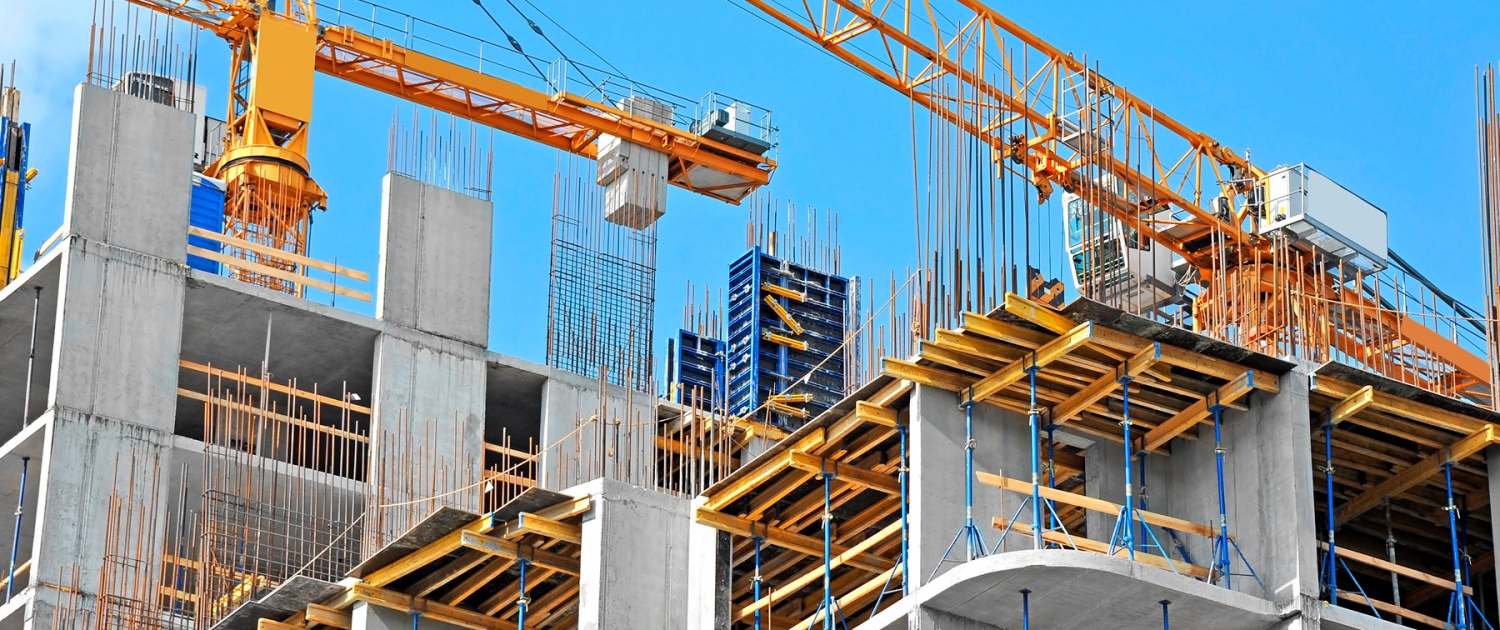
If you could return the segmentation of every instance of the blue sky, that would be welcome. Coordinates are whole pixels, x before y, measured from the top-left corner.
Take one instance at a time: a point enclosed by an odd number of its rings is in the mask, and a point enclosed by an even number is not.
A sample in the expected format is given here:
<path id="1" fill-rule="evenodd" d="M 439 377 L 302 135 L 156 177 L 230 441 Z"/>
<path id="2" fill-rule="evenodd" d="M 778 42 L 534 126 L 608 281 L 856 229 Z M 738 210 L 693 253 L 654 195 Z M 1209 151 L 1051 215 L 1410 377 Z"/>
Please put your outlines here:
<path id="1" fill-rule="evenodd" d="M 1475 150 L 1474 66 L 1500 60 L 1500 5 L 1493 2 L 1273 2 L 1256 4 L 1176 1 L 1043 3 L 991 0 L 991 6 L 1062 49 L 1098 62 L 1104 74 L 1175 118 L 1236 148 L 1251 148 L 1256 164 L 1308 163 L 1389 212 L 1391 246 L 1447 290 L 1476 305 L 1482 300 Z M 913 263 L 910 104 L 902 96 L 751 15 L 739 0 L 635 0 L 631 2 L 533 2 L 635 80 L 693 98 L 712 90 L 771 108 L 780 131 L 779 168 L 770 190 L 775 197 L 840 212 L 845 273 L 881 277 Z M 330 195 L 329 211 L 316 217 L 311 254 L 370 272 L 377 268 L 380 198 L 390 121 L 400 102 L 332 78 L 318 76 L 310 156 L 315 176 Z M 73 87 L 84 77 L 91 0 L 55 0 L 42 12 L 33 1 L 0 0 L 0 11 L 14 19 L 0 43 L 0 60 L 19 60 L 24 116 L 33 123 L 32 166 L 42 171 L 29 195 L 26 226 L 32 248 L 61 224 Z M 497 132 L 495 139 L 495 226 L 491 348 L 541 362 L 545 345 L 551 194 L 557 158 L 552 150 Z M 658 343 L 679 326 L 687 282 L 723 287 L 728 263 L 743 250 L 745 212 L 674 188 L 659 231 Z M 489 40 L 504 39 L 470 0 L 388 1 L 384 4 Z M 209 87 L 211 113 L 222 116 L 227 47 L 207 34 L 200 45 L 200 81 Z M 532 54 L 552 55 L 503 0 L 485 3 Z M 587 51 L 533 14 L 571 57 L 590 59 Z M 339 306 L 369 314 L 374 307 L 341 300 Z"/>

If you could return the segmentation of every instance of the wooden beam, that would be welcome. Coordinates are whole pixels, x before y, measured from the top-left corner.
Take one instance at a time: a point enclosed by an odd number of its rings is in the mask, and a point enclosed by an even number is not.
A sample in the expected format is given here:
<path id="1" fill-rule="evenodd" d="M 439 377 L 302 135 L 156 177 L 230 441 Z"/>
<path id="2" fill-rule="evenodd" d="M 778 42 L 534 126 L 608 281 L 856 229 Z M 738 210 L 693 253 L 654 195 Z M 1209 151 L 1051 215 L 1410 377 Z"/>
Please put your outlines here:
<path id="1" fill-rule="evenodd" d="M 1368 605 L 1372 606 L 1377 610 L 1386 614 L 1399 616 L 1403 618 L 1421 623 L 1440 630 L 1446 630 L 1452 627 L 1444 621 L 1383 601 L 1367 597 L 1357 592 L 1339 590 L 1339 597 L 1347 601 L 1356 602 L 1361 606 Z"/>
<path id="2" fill-rule="evenodd" d="M 894 495 L 900 495 L 900 487 L 898 479 L 884 475 L 847 463 L 817 457 L 803 453 L 792 452 L 790 456 L 789 465 L 794 468 L 813 473 L 832 473 L 836 480 L 855 484 Z"/>
<path id="3" fill-rule="evenodd" d="M 355 583 L 350 588 L 351 599 L 407 613 L 416 612 L 435 620 L 442 621 L 474 630 L 513 630 L 517 624 L 483 614 L 434 601 L 377 588 L 364 583 Z"/>
<path id="4" fill-rule="evenodd" d="M 1052 415 L 1050 419 L 1053 424 L 1061 424 L 1077 416 L 1090 406 L 1109 395 L 1118 385 L 1122 374 L 1117 370 L 1106 373 L 1061 403 L 1053 407 Z M 1153 343 L 1128 359 L 1125 364 L 1125 375 L 1133 377 L 1139 375 L 1155 364 L 1161 358 L 1160 343 Z"/>
<path id="5" fill-rule="evenodd" d="M 966 397 L 967 401 L 981 402 L 1026 377 L 1029 369 L 1044 367 L 1089 342 L 1094 336 L 1094 324 L 1084 323 L 1031 352 L 970 386 Z"/>
<path id="6" fill-rule="evenodd" d="M 779 582 L 776 588 L 760 599 L 741 608 L 734 620 L 739 621 L 752 617 L 756 611 L 765 609 L 773 602 L 783 601 L 803 588 L 823 578 L 824 569 L 820 562 L 816 564 L 800 575 L 789 580 Z M 872 548 L 884 542 L 901 531 L 901 522 L 899 518 L 878 532 L 831 559 L 829 567 L 836 569 L 842 566 L 850 559 L 869 552 Z"/>
<path id="7" fill-rule="evenodd" d="M 454 531 L 392 563 L 365 576 L 361 582 L 373 587 L 380 587 L 393 582 L 444 557 L 462 547 L 463 535 L 471 533 L 486 534 L 496 526 L 492 516 L 486 515 L 459 529 Z"/>
<path id="8" fill-rule="evenodd" d="M 823 539 L 795 533 L 745 519 L 724 514 L 701 507 L 695 511 L 695 521 L 735 535 L 750 537 L 759 536 L 767 543 L 793 551 L 819 558 L 823 556 Z M 876 573 L 888 570 L 894 565 L 894 561 L 868 554 L 846 559 L 845 565 Z M 847 546 L 833 543 L 831 551 L 835 554 L 842 554 L 849 550 Z"/>
<path id="9" fill-rule="evenodd" d="M 352 619 L 349 613 L 318 604 L 311 603 L 306 606 L 305 618 L 310 625 L 315 624 L 324 625 L 347 630 L 352 629 Z"/>
<path id="10" fill-rule="evenodd" d="M 523 560 L 537 566 L 576 576 L 580 575 L 580 566 L 577 558 L 572 558 L 519 543 L 472 532 L 462 531 L 462 545 L 467 548 L 483 551 L 497 557 Z"/>
<path id="11" fill-rule="evenodd" d="M 837 599 L 835 608 L 839 610 L 845 610 L 855 606 L 857 602 L 877 594 L 887 583 L 894 583 L 902 573 L 902 567 L 896 566 L 872 578 L 849 591 Z M 828 613 L 827 609 L 820 609 L 811 616 L 792 626 L 790 630 L 808 630 L 815 624 L 823 620 L 823 615 Z"/>
<path id="12" fill-rule="evenodd" d="M 296 398 L 316 401 L 330 406 L 347 408 L 365 415 L 373 413 L 371 408 L 354 403 L 293 388 L 288 385 L 238 372 L 180 359 L 179 367 L 212 376 L 243 383 L 250 386 L 267 389 Z"/>
<path id="13" fill-rule="evenodd" d="M 1194 403 L 1180 413 L 1147 432 L 1140 440 L 1139 450 L 1152 451 L 1156 450 L 1212 413 L 1211 406 L 1215 402 L 1221 406 L 1235 401 L 1253 389 L 1254 383 L 1254 376 L 1252 371 L 1244 371 L 1237 377 L 1219 388 L 1212 394 Z"/>
<path id="14" fill-rule="evenodd" d="M 469 570 L 490 559 L 489 555 L 484 552 L 476 550 L 469 550 L 446 565 L 430 572 L 420 580 L 406 589 L 406 593 L 419 597 L 426 597 L 434 591 L 450 582 Z"/>
<path id="15" fill-rule="evenodd" d="M 730 485 L 717 491 L 706 499 L 705 505 L 708 509 L 716 511 L 721 510 L 733 503 L 771 479 L 785 471 L 789 465 L 792 451 L 788 450 L 776 458 L 751 464 L 753 468 Z"/>
<path id="16" fill-rule="evenodd" d="M 1007 312 L 1032 322 L 1059 335 L 1064 333 L 1079 324 L 1058 312 L 1016 294 L 1007 292 L 1004 297 L 1004 307 Z"/>
<path id="17" fill-rule="evenodd" d="M 1168 561 L 1165 557 L 1139 551 L 1135 555 L 1135 562 L 1178 573 L 1204 581 L 1210 576 L 1207 568 L 1181 561 Z M 1059 531 L 1043 531 L 1042 540 L 1060 545 L 1074 547 L 1079 550 L 1109 555 L 1109 544 L 1077 536 L 1071 536 Z M 1033 536 L 1030 524 L 1017 521 L 1009 524 L 1011 530 L 1026 536 Z M 996 517 L 991 521 L 994 528 L 1004 530 L 1008 523 L 1007 519 Z M 1115 550 L 1115 557 L 1128 558 L 1128 549 L 1121 548 Z"/>
<path id="18" fill-rule="evenodd" d="M 1329 421 L 1336 425 L 1366 409 L 1374 402 L 1374 391 L 1372 386 L 1364 386 L 1355 392 L 1334 405 L 1329 412 Z"/>
<path id="19" fill-rule="evenodd" d="M 976 379 L 933 367 L 920 365 L 916 363 L 892 357 L 885 357 L 882 364 L 883 372 L 892 377 L 911 381 L 916 383 L 950 391 L 959 391 L 971 385 Z"/>
<path id="20" fill-rule="evenodd" d="M 509 569 L 516 562 L 511 559 L 495 559 L 453 587 L 441 600 L 444 604 L 455 605 L 460 603 Z"/>
<path id="21" fill-rule="evenodd" d="M 899 426 L 899 416 L 896 410 L 863 401 L 856 401 L 855 417 L 863 421 L 893 428 Z"/>
<path id="22" fill-rule="evenodd" d="M 591 509 L 591 497 L 586 494 L 535 512 L 535 516 L 561 521 L 584 514 Z"/>
<path id="23" fill-rule="evenodd" d="M 1471 434 L 1483 428 L 1487 423 L 1477 418 L 1405 399 L 1378 390 L 1372 392 L 1373 398 L 1368 408 L 1378 410 L 1465 435 Z M 1352 384 L 1335 379 L 1313 375 L 1310 380 L 1311 384 L 1311 391 L 1341 399 L 1345 399 L 1355 394 L 1360 388 Z"/>
<path id="24" fill-rule="evenodd" d="M 1443 588 L 1451 592 L 1455 590 L 1455 583 L 1451 578 L 1447 579 L 1441 578 L 1390 562 L 1384 559 L 1360 553 L 1344 547 L 1340 546 L 1335 548 L 1335 554 L 1340 557 L 1355 561 L 1363 564 L 1421 582 Z M 1328 547 L 1327 541 L 1319 541 L 1319 548 L 1326 553 Z M 1472 595 L 1473 591 L 1472 586 L 1465 586 L 1466 594 Z"/>
<path id="25" fill-rule="evenodd" d="M 1493 425 L 1484 425 L 1481 429 L 1432 454 L 1406 469 L 1396 474 L 1351 500 L 1335 510 L 1335 524 L 1340 525 L 1379 505 L 1382 499 L 1394 496 L 1421 483 L 1439 471 L 1444 464 L 1458 462 L 1481 451 L 1496 441 Z"/>
<path id="26" fill-rule="evenodd" d="M 314 288 L 366 302 L 372 301 L 370 294 L 274 267 L 223 254 L 219 252 L 188 245 L 185 253 L 215 261 L 228 266 L 245 271 L 265 275 L 296 284 Z"/>
<path id="27" fill-rule="evenodd" d="M 209 239 L 234 247 L 282 259 L 298 264 L 343 276 L 359 282 L 368 282 L 370 278 L 367 273 L 304 256 L 292 252 L 193 226 L 188 227 L 189 234 Z"/>
<path id="28" fill-rule="evenodd" d="M 516 519 L 507 523 L 503 531 L 498 537 L 510 540 L 529 534 L 534 534 L 575 544 L 581 544 L 581 526 L 565 523 L 536 514 L 522 512 L 517 515 Z"/>
<path id="29" fill-rule="evenodd" d="M 1123 507 L 1111 502 L 1044 486 L 1037 486 L 1039 496 L 1058 503 L 1075 506 L 1105 514 L 1118 514 Z M 1219 533 L 1215 527 L 1144 510 L 1138 510 L 1143 521 L 1151 525 L 1212 539 Z M 975 472 L 978 483 L 1028 495 L 1032 493 L 1032 483 L 979 471 Z"/>

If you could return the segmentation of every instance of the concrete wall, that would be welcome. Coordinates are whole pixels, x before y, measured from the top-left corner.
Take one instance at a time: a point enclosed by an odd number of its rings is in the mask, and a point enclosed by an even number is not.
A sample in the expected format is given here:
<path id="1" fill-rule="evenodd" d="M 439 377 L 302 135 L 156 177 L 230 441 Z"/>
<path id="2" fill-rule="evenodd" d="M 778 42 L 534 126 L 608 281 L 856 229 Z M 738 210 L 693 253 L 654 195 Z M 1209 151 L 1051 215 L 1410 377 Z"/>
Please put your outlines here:
<path id="1" fill-rule="evenodd" d="M 379 276 L 376 306 L 378 319 L 482 347 L 488 344 L 493 206 L 490 202 L 390 173 L 384 177 Z"/>
<path id="2" fill-rule="evenodd" d="M 692 522 L 688 527 L 689 537 L 687 627 L 705 630 L 727 630 L 730 626 L 730 603 L 732 588 L 732 569 L 731 565 L 732 541 L 730 535 L 708 526 Z M 692 504 L 695 510 L 704 500 L 697 500 Z"/>
<path id="3" fill-rule="evenodd" d="M 684 614 L 684 605 L 688 600 L 689 530 L 691 514 L 689 501 L 607 479 L 600 479 L 570 490 L 574 496 L 591 495 L 592 505 L 582 524 L 582 546 L 578 630 L 623 630 L 641 628 L 669 630 L 698 630 L 705 626 L 689 625 Z"/>
<path id="4" fill-rule="evenodd" d="M 619 387 L 609 387 L 602 403 L 598 382 L 554 370 L 543 389 L 539 483 L 543 488 L 558 490 L 587 482 L 602 476 L 643 485 L 655 460 L 656 443 L 652 437 L 656 418 L 656 398 Z M 625 439 L 631 430 L 645 439 Z M 600 417 L 600 422 L 588 422 L 594 416 Z"/>
<path id="5" fill-rule="evenodd" d="M 909 448 L 912 473 L 910 485 L 910 560 L 915 571 L 907 580 L 912 589 L 927 582 L 965 522 L 964 473 L 965 415 L 956 393 L 917 384 L 910 407 L 911 429 Z M 1026 415 L 981 403 L 973 408 L 975 470 L 1025 479 L 1030 477 L 1030 455 L 1029 424 Z M 974 521 L 988 549 L 998 541 L 1001 532 L 992 527 L 992 518 L 1003 513 L 1007 519 L 1021 506 L 1022 495 L 1006 493 L 975 483 Z M 946 571 L 967 558 L 965 540 L 960 540 L 941 567 Z M 1032 538 L 1013 535 L 1002 545 L 1006 551 L 1032 547 Z M 1020 520 L 1030 523 L 1029 508 Z"/>
<path id="6" fill-rule="evenodd" d="M 983 623 L 924 606 L 917 606 L 909 615 L 909 620 L 908 630 L 1001 630 L 997 627 L 989 624 Z"/>

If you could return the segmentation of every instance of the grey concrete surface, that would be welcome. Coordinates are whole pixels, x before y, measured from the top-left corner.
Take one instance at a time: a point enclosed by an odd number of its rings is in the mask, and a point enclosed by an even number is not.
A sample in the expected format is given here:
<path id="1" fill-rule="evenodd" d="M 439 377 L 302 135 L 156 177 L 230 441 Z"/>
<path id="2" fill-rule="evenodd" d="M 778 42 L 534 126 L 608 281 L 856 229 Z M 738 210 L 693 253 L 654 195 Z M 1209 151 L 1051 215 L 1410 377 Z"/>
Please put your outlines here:
<path id="1" fill-rule="evenodd" d="M 84 83 L 75 90 L 71 151 L 63 225 L 68 233 L 179 263 L 185 263 L 194 149 L 194 119 L 191 113 Z"/>
<path id="2" fill-rule="evenodd" d="M 0 439 L 13 435 L 22 428 L 22 408 L 25 400 L 27 367 L 30 351 L 33 316 L 35 311 L 36 318 L 37 350 L 32 372 L 30 409 L 25 418 L 33 421 L 46 408 L 50 381 L 50 369 L 57 311 L 57 301 L 63 250 L 55 249 L 0 292 Z M 35 287 L 42 287 L 39 304 Z"/>
<path id="3" fill-rule="evenodd" d="M 591 495 L 591 509 L 583 518 L 578 630 L 623 630 L 641 628 L 668 630 L 700 630 L 699 626 L 688 625 L 684 610 L 688 597 L 690 502 L 647 489 L 634 487 L 608 479 L 599 479 L 565 491 L 572 496 Z"/>
<path id="4" fill-rule="evenodd" d="M 601 425 L 608 429 L 617 419 L 622 425 L 649 426 L 657 422 L 656 397 L 611 386 L 602 397 L 597 381 L 554 370 L 544 386 L 542 408 L 541 447 L 539 485 L 549 489 L 560 489 L 590 481 L 594 476 L 586 470 L 577 470 L 565 462 L 559 467 L 560 450 L 570 455 L 577 451 L 580 457 L 591 457 L 603 462 L 606 473 L 630 479 L 640 479 L 649 463 L 654 461 L 656 445 L 653 440 L 635 440 L 611 450 L 605 445 L 603 453 L 594 454 L 602 442 L 601 437 L 611 437 L 616 432 L 603 436 L 599 434 Z M 588 422 L 594 416 L 601 418 L 600 422 Z M 633 465 L 633 469 L 624 468 L 627 461 Z"/>
<path id="5" fill-rule="evenodd" d="M 376 310 L 378 319 L 483 347 L 488 343 L 493 206 L 490 202 L 398 175 L 388 173 L 383 180 L 383 201 Z"/>
<path id="6" fill-rule="evenodd" d="M 730 535 L 708 526 L 692 522 L 688 527 L 688 541 L 689 553 L 687 571 L 687 627 L 705 630 L 729 630 L 731 615 L 732 568 L 730 564 L 732 549 Z M 693 501 L 693 510 L 703 504 L 703 498 Z"/>

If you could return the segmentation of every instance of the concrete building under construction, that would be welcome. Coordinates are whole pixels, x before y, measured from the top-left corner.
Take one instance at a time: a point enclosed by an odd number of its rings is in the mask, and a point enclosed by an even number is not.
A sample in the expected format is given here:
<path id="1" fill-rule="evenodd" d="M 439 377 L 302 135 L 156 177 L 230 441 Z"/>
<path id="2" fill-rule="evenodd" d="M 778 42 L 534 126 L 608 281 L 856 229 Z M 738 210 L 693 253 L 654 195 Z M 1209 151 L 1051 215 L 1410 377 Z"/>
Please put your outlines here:
<path id="1" fill-rule="evenodd" d="M 1235 174 L 1207 193 L 1174 188 L 1111 157 L 1144 116 L 1172 135 L 1207 142 L 977 2 L 958 2 L 973 20 L 1035 51 L 1044 68 L 1003 65 L 1007 76 L 1038 76 L 1079 98 L 1027 104 L 1030 85 L 983 78 L 999 51 L 944 51 L 908 16 L 867 14 L 863 4 L 828 0 L 859 22 L 813 24 L 756 0 L 750 5 L 934 111 L 920 168 L 944 169 L 917 212 L 919 267 L 883 285 L 840 269 L 831 215 L 797 241 L 772 235 L 758 191 L 776 167 L 768 112 L 712 94 L 692 117 L 643 87 L 597 97 L 537 92 L 437 58 L 346 18 L 345 9 L 295 2 L 129 0 L 229 39 L 245 72 L 227 123 L 204 116 L 188 79 L 99 56 L 74 96 L 63 224 L 29 261 L 18 256 L 28 137 L 12 90 L 2 85 L 4 268 L 0 302 L 0 504 L 18 506 L 0 539 L 12 541 L 0 630 L 386 630 L 755 629 L 967 630 L 1216 628 L 1228 630 L 1490 628 L 1500 601 L 1488 468 L 1500 462 L 1493 393 L 1496 325 L 1441 292 L 1385 246 L 1385 213 L 1305 165 L 1263 171 L 1231 152 L 1197 151 L 1202 170 Z M 489 351 L 493 209 L 483 154 L 393 133 L 391 170 L 381 182 L 379 268 L 370 274 L 308 256 L 306 214 L 325 200 L 305 159 L 306 106 L 285 83 L 319 70 L 568 152 L 556 189 L 547 364 Z M 753 207 L 744 258 L 722 260 L 729 316 L 690 314 L 666 361 L 677 367 L 655 383 L 655 224 L 671 186 Z M 973 220 L 981 214 L 1019 222 L 1013 195 L 1045 197 L 1055 184 L 1064 231 L 1071 300 L 1013 247 L 1018 236 Z M 1486 225 L 1500 215 L 1500 117 L 1490 73 L 1480 81 Z M 849 42 L 880 34 L 942 72 L 921 76 L 870 61 Z M 373 318 L 306 298 L 308 288 L 376 305 Z M 976 177 L 1012 187 L 980 204 Z M 957 92 L 993 112 L 948 109 Z M 1002 126 L 983 122 L 997 110 L 1016 114 Z M 975 146 L 1003 161 L 970 161 Z"/>

